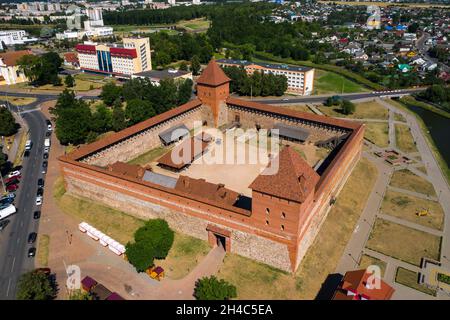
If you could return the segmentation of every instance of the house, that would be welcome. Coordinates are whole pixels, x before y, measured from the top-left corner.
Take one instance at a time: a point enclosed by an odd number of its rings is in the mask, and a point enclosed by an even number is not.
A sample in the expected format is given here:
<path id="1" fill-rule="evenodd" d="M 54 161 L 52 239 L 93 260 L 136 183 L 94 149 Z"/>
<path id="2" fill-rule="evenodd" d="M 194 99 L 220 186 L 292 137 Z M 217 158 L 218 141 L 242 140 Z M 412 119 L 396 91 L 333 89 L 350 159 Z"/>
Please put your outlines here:
<path id="1" fill-rule="evenodd" d="M 354 60 L 361 61 L 367 61 L 368 59 L 368 55 L 361 50 L 354 53 Z"/>
<path id="2" fill-rule="evenodd" d="M 416 58 L 413 58 L 410 64 L 415 65 L 421 66 L 422 65 L 426 62 L 423 58 L 419 57 L 414 57 Z"/>
<path id="3" fill-rule="evenodd" d="M 374 274 L 371 273 L 363 269 L 362 270 L 348 271 L 345 275 L 339 286 L 336 290 L 332 299 L 335 300 L 390 300 L 395 290 L 388 284 Z"/>
<path id="4" fill-rule="evenodd" d="M 421 66 L 421 70 L 424 71 L 431 71 L 437 68 L 437 63 L 430 61 L 429 61 L 425 63 Z"/>
<path id="5" fill-rule="evenodd" d="M 413 68 L 410 65 L 406 64 L 398 64 L 398 69 L 404 73 L 408 72 Z"/>
<path id="6" fill-rule="evenodd" d="M 9 85 L 18 83 L 27 82 L 28 79 L 23 72 L 19 70 L 18 63 L 19 59 L 26 55 L 32 55 L 33 53 L 29 50 L 21 50 L 19 51 L 12 51 L 4 53 L 0 53 L 0 75 L 4 78 L 5 84 Z"/>
<path id="7" fill-rule="evenodd" d="M 77 52 L 67 52 L 69 53 L 64 53 L 64 65 L 69 66 L 71 66 L 75 68 L 79 68 L 80 66 L 80 65 Z"/>

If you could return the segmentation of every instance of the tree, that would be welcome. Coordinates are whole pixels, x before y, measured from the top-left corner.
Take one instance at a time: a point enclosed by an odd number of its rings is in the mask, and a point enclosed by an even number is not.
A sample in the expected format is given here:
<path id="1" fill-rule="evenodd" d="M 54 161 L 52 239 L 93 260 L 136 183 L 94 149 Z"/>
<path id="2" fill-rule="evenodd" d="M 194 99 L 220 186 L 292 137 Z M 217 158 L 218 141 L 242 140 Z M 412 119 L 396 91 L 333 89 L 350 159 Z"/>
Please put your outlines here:
<path id="1" fill-rule="evenodd" d="M 136 242 L 150 243 L 154 250 L 154 257 L 160 259 L 164 259 L 167 255 L 173 243 L 174 237 L 174 232 L 170 228 L 165 220 L 161 219 L 154 219 L 146 222 L 144 226 L 138 229 L 135 233 L 134 237 Z"/>
<path id="2" fill-rule="evenodd" d="M 7 169 L 8 167 L 8 158 L 7 154 L 3 153 L 0 149 L 0 175 L 3 175 Z"/>
<path id="3" fill-rule="evenodd" d="M 122 92 L 122 88 L 118 86 L 113 82 L 112 81 L 107 83 L 107 84 L 103 86 L 102 91 L 100 96 L 106 105 L 111 106 L 117 99 L 121 98 Z"/>
<path id="4" fill-rule="evenodd" d="M 194 290 L 194 295 L 197 300 L 228 300 L 237 296 L 236 287 L 222 279 L 218 280 L 214 275 L 209 277 L 205 277 L 198 280 L 196 282 Z"/>
<path id="5" fill-rule="evenodd" d="M 160 259 L 164 259 L 167 255 L 173 243 L 174 237 L 174 232 L 169 227 L 166 221 L 162 219 L 154 219 L 146 222 L 145 225 L 137 230 L 134 235 L 134 243 L 129 242 L 126 246 L 126 255 L 130 263 L 135 267 L 138 272 L 143 272 L 153 265 L 154 258 Z"/>
<path id="6" fill-rule="evenodd" d="M 125 113 L 119 100 L 116 101 L 119 101 L 119 104 L 115 104 L 113 109 L 111 122 L 112 128 L 115 132 L 125 129 L 126 127 Z"/>
<path id="7" fill-rule="evenodd" d="M 74 87 L 75 83 L 75 80 L 73 76 L 69 74 L 65 79 L 65 83 L 67 87 L 71 88 Z"/>
<path id="8" fill-rule="evenodd" d="M 191 79 L 187 79 L 185 80 L 179 84 L 178 89 L 178 99 L 177 104 L 181 105 L 189 101 L 192 95 L 192 92 L 193 82 Z"/>
<path id="9" fill-rule="evenodd" d="M 355 111 L 355 106 L 351 101 L 347 100 L 343 100 L 341 108 L 342 113 L 346 115 L 349 115 L 354 113 Z"/>
<path id="10" fill-rule="evenodd" d="M 126 255 L 128 260 L 135 268 L 139 272 L 143 272 L 153 265 L 154 257 L 154 252 L 153 248 L 150 243 L 142 242 L 136 242 L 132 243 L 128 243 L 126 246 Z"/>
<path id="11" fill-rule="evenodd" d="M 45 273 L 37 272 L 33 270 L 22 275 L 19 280 L 18 285 L 17 299 L 22 300 L 50 300 L 55 298 L 56 294 L 56 288 L 52 283 L 49 278 Z"/>
<path id="12" fill-rule="evenodd" d="M 191 69 L 193 73 L 193 75 L 199 75 L 201 67 L 199 59 L 197 55 L 196 55 L 192 57 L 191 62 Z"/>
<path id="13" fill-rule="evenodd" d="M 0 107 L 0 136 L 10 136 L 16 133 L 17 133 L 18 129 L 20 126 L 16 122 L 11 112 L 6 108 L 4 108 Z"/>
<path id="14" fill-rule="evenodd" d="M 60 85 L 61 81 L 58 76 L 58 72 L 61 66 L 63 61 L 60 57 L 56 52 L 47 52 L 41 56 L 31 55 L 26 55 L 20 58 L 17 63 L 19 67 L 19 70 L 22 70 L 26 76 L 30 79 L 30 81 L 38 85 L 52 84 L 56 85 Z"/>
<path id="15" fill-rule="evenodd" d="M 102 103 L 96 107 L 96 111 L 92 114 L 91 125 L 90 127 L 92 131 L 96 132 L 98 134 L 104 133 L 110 131 L 112 128 L 112 112 Z"/>
<path id="16" fill-rule="evenodd" d="M 188 66 L 184 61 L 182 62 L 181 63 L 179 67 L 179 70 L 184 71 L 188 71 Z"/>
<path id="17" fill-rule="evenodd" d="M 73 290 L 69 295 L 69 300 L 93 300 L 93 297 L 87 292 L 82 291 L 81 289 L 76 289 L 78 290 Z"/>
<path id="18" fill-rule="evenodd" d="M 156 115 L 155 111 L 150 102 L 145 100 L 135 99 L 128 102 L 125 111 L 125 115 L 131 125 L 138 123 L 152 117 Z"/>

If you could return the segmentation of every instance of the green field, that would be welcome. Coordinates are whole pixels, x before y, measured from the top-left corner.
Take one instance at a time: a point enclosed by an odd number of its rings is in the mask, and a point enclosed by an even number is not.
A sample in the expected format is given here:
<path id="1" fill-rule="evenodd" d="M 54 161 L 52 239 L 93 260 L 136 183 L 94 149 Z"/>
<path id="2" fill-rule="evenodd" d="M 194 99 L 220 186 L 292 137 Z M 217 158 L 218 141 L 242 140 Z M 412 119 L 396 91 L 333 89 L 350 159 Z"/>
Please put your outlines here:
<path id="1" fill-rule="evenodd" d="M 321 70 L 316 69 L 315 71 L 314 94 L 318 95 L 323 94 L 331 94 L 352 93 L 369 91 L 359 84 L 352 81 L 342 76 L 332 72 Z"/>

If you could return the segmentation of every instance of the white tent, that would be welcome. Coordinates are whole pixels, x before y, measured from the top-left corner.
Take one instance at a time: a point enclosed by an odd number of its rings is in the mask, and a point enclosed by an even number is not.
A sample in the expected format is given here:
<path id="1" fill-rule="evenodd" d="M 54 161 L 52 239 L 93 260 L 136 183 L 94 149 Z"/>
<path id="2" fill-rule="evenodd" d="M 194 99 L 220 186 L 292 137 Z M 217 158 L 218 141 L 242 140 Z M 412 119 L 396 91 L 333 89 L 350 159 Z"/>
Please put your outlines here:
<path id="1" fill-rule="evenodd" d="M 85 222 L 81 222 L 78 226 L 79 230 L 84 233 L 87 231 L 86 228 L 86 227 L 90 226 Z"/>
<path id="2" fill-rule="evenodd" d="M 108 242 L 111 238 L 108 236 L 104 234 L 103 235 L 100 239 L 100 244 L 105 247 L 108 245 Z"/>

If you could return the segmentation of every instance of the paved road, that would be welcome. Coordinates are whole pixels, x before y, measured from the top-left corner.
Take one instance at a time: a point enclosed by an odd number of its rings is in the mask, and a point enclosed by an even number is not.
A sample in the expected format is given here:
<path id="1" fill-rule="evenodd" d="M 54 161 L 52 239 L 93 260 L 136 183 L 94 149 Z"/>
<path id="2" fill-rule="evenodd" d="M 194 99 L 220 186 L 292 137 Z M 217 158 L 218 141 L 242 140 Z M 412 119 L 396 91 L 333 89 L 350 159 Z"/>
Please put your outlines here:
<path id="1" fill-rule="evenodd" d="M 9 218 L 10 223 L 4 230 L 0 232 L 0 300 L 10 299 L 14 299 L 16 295 L 17 283 L 18 279 L 22 273 L 34 269 L 34 258 L 27 258 L 28 248 L 32 246 L 27 243 L 29 232 L 37 232 L 39 220 L 33 220 L 33 213 L 36 209 L 35 205 L 35 201 L 37 189 L 37 180 L 42 176 L 41 169 L 44 137 L 46 129 L 45 118 L 42 113 L 37 111 L 24 114 L 23 118 L 29 127 L 31 140 L 33 141 L 33 147 L 28 158 L 24 158 L 22 173 L 22 180 L 19 187 L 15 204 L 18 209 L 17 213 Z"/>
<path id="2" fill-rule="evenodd" d="M 412 89 L 407 89 L 386 91 L 376 92 L 352 93 L 344 94 L 339 95 L 349 100 L 355 100 L 372 98 L 383 97 L 398 97 L 403 95 L 407 95 L 425 90 L 427 88 L 416 88 Z M 265 99 L 261 98 L 255 98 L 251 100 L 267 104 L 283 104 L 306 103 L 323 103 L 327 98 L 336 94 L 328 94 L 330 95 L 311 96 L 307 96 L 284 98 L 278 98 L 274 99 L 270 98 Z"/>

